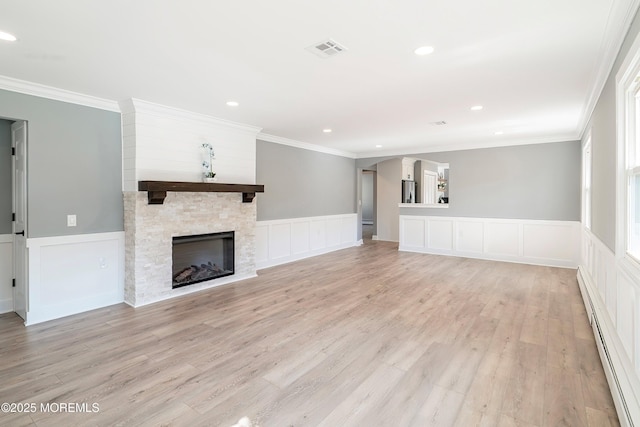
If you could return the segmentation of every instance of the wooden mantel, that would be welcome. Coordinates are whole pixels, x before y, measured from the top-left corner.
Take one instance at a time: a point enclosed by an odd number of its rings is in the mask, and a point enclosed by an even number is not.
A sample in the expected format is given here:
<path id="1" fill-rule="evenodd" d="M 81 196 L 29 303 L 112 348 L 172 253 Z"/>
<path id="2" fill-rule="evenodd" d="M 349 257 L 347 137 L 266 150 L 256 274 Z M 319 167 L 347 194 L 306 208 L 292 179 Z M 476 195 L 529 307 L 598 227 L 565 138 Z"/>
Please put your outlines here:
<path id="1" fill-rule="evenodd" d="M 264 192 L 264 185 L 237 184 L 217 183 L 191 182 L 153 181 L 138 181 L 138 191 L 148 191 L 148 204 L 163 204 L 167 191 L 182 192 L 238 192 L 242 193 L 242 199 L 243 203 L 251 203 L 257 192 Z"/>

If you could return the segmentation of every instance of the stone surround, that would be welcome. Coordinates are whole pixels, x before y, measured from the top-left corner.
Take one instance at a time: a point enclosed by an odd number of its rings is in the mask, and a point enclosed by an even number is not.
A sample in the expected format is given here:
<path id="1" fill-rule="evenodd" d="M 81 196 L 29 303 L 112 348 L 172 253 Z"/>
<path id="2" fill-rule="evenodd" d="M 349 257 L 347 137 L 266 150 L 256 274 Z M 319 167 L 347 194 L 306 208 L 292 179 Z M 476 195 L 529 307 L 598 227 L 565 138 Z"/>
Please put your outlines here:
<path id="1" fill-rule="evenodd" d="M 134 307 L 235 281 L 256 276 L 255 247 L 256 203 L 242 203 L 242 193 L 216 193 L 168 192 L 163 205 L 148 205 L 147 192 L 131 191 L 124 191 L 125 229 L 125 301 Z M 195 284 L 180 288 L 172 289 L 172 237 L 179 236 L 213 233 L 235 231 L 235 275 Z"/>

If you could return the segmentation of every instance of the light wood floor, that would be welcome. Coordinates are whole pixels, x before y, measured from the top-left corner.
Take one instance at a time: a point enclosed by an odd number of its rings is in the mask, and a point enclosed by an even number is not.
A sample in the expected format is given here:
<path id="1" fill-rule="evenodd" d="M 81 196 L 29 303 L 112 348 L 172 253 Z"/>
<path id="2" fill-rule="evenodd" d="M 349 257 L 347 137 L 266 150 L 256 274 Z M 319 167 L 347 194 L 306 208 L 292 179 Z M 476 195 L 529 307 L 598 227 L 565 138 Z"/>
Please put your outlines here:
<path id="1" fill-rule="evenodd" d="M 262 427 L 281 426 L 617 426 L 617 418 L 572 270 L 398 252 L 395 244 L 371 241 L 365 245 L 262 271 L 257 278 L 137 309 L 124 304 L 25 328 L 14 314 L 0 315 L 0 402 L 44 403 L 48 402 L 99 403 L 99 413 L 58 413 L 0 414 L 0 425 L 70 426 L 75 425 L 231 425 L 245 414 Z"/>

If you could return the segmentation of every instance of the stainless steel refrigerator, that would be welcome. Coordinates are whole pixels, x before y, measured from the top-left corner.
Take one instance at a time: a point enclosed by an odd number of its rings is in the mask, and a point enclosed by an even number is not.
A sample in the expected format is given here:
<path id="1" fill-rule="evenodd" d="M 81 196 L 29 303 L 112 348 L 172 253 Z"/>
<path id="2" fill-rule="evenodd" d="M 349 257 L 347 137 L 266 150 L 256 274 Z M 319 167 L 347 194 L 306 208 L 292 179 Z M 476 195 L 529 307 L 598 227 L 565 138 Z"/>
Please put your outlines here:
<path id="1" fill-rule="evenodd" d="M 411 180 L 402 180 L 402 203 L 416 203 L 416 185 L 415 181 Z"/>

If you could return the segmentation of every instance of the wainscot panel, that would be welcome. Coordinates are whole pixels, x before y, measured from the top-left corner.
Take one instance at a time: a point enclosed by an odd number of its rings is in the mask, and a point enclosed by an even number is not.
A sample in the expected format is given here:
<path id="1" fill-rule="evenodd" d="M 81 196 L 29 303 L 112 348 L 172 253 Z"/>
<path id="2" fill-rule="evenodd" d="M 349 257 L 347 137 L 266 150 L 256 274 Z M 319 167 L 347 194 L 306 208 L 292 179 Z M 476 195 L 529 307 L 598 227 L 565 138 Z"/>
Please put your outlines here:
<path id="1" fill-rule="evenodd" d="M 575 268 L 578 264 L 579 252 L 580 224 L 572 221 L 554 221 L 472 218 L 400 215 L 400 235 L 399 250 L 404 251 L 448 255 L 513 262 Z"/>
<path id="2" fill-rule="evenodd" d="M 29 297 L 26 324 L 29 325 L 123 302 L 124 296 L 124 232 L 103 233 L 27 239 L 29 288 Z"/>
<path id="3" fill-rule="evenodd" d="M 594 235 L 586 227 L 582 232 L 582 257 L 577 276 L 589 320 L 592 326 L 596 342 L 621 425 L 627 426 L 640 424 L 640 338 L 640 312 L 639 308 L 640 278 L 636 273 L 627 271 L 620 259 Z"/>
<path id="4" fill-rule="evenodd" d="M 0 235 L 0 313 L 13 312 L 13 290 L 12 286 L 13 272 L 13 235 L 9 234 L 7 235 Z"/>
<path id="5" fill-rule="evenodd" d="M 257 243 L 256 260 L 257 268 L 261 269 L 357 245 L 362 242 L 356 242 L 357 232 L 357 214 L 336 215 L 263 221 L 257 221 L 256 235 Z"/>

